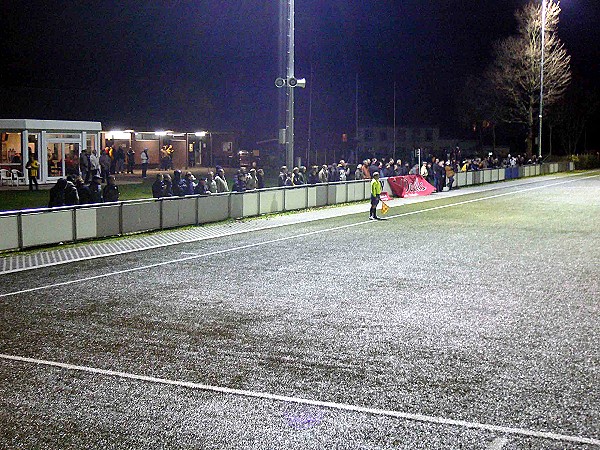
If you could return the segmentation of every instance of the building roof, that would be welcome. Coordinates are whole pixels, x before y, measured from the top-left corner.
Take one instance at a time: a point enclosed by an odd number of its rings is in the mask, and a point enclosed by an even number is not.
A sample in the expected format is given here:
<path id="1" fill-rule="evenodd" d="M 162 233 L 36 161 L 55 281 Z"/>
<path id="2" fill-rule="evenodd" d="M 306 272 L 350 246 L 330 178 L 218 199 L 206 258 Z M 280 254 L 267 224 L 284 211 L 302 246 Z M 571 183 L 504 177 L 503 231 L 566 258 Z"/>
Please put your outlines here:
<path id="1" fill-rule="evenodd" d="M 11 130 L 50 131 L 90 131 L 97 132 L 102 130 L 102 126 L 100 122 L 82 121 L 47 120 L 26 119 L 0 119 L 0 129 L 8 131 Z"/>

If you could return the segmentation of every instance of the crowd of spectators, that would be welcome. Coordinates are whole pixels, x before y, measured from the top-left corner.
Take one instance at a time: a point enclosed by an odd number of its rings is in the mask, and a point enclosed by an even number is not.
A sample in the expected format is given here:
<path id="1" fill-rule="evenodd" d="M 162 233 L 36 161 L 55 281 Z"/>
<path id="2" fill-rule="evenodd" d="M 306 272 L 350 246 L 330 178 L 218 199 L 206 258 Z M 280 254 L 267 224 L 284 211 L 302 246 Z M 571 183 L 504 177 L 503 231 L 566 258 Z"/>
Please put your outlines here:
<path id="1" fill-rule="evenodd" d="M 119 201 L 120 194 L 114 174 L 123 173 L 132 173 L 135 165 L 135 152 L 131 149 L 125 150 L 121 145 L 116 149 L 107 146 L 99 155 L 95 148 L 89 154 L 86 149 L 82 150 L 79 156 L 79 168 L 65 178 L 59 178 L 56 183 L 49 191 L 49 207 L 67 206 Z"/>
<path id="2" fill-rule="evenodd" d="M 65 178 L 59 178 L 56 183 L 49 191 L 49 200 L 48 207 L 68 206 L 112 202 L 118 201 L 120 195 L 115 176 L 111 175 L 108 176 L 106 185 L 102 187 L 102 178 L 98 175 L 93 175 L 90 183 L 85 183 L 84 177 L 80 176 L 75 178 L 68 176 Z"/>
<path id="3" fill-rule="evenodd" d="M 158 173 L 152 185 L 152 194 L 154 198 L 191 195 L 208 195 L 216 193 L 230 192 L 230 183 L 227 179 L 224 168 L 216 165 L 215 172 L 209 171 L 206 177 L 202 176 L 196 177 L 192 172 L 188 171 L 184 175 L 181 170 L 175 170 L 172 177 L 169 173 Z M 249 170 L 245 167 L 240 168 L 234 175 L 231 184 L 231 191 L 236 192 L 243 192 L 258 189 L 263 189 L 265 186 L 264 170 L 253 163 Z"/>
<path id="4" fill-rule="evenodd" d="M 439 192 L 445 188 L 452 189 L 454 176 L 458 172 L 475 171 L 496 168 L 513 167 L 528 164 L 537 164 L 543 162 L 535 156 L 529 159 L 521 155 L 513 156 L 509 155 L 504 158 L 490 156 L 483 158 L 470 158 L 459 161 L 455 158 L 443 160 L 430 155 L 422 161 L 421 166 L 393 159 L 368 158 L 355 165 L 350 165 L 342 159 L 337 163 L 310 166 L 309 170 L 304 166 L 295 167 L 290 171 L 285 165 L 280 168 L 277 184 L 281 187 L 340 182 L 354 180 L 371 179 L 376 171 L 382 178 L 409 175 L 421 175 Z M 132 150 L 125 151 L 121 146 L 116 151 L 109 146 L 98 158 L 95 150 L 89 155 L 83 150 L 80 157 L 80 176 L 61 178 L 50 191 L 49 207 L 119 201 L 119 189 L 112 174 L 124 169 L 125 160 L 127 160 L 127 173 L 133 173 L 134 155 Z M 174 170 L 172 175 L 168 173 L 158 173 L 152 185 L 152 194 L 154 198 L 191 195 L 206 195 L 225 192 L 243 192 L 265 188 L 265 173 L 254 161 L 249 168 L 241 167 L 228 182 L 224 169 L 220 166 L 216 167 L 215 172 L 209 171 L 206 176 L 196 176 L 189 171 L 184 174 L 181 170 Z"/>

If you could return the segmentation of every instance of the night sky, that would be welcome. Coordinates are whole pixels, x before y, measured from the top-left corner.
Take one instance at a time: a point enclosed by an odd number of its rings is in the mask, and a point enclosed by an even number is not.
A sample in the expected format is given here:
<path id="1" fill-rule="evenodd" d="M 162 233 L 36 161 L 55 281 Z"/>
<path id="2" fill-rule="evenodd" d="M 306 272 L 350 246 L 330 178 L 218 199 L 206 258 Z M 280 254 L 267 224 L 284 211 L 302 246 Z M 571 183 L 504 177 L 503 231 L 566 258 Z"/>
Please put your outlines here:
<path id="1" fill-rule="evenodd" d="M 257 141 L 276 137 L 278 122 L 278 92 L 273 83 L 278 74 L 279 6 L 274 0 L 180 0 L 146 1 L 134 0 L 84 2 L 41 0 L 0 0 L 0 40 L 0 118 L 40 118 L 102 121 L 105 129 L 243 130 L 245 145 L 250 146 Z M 440 125 L 445 136 L 460 134 L 455 103 L 467 76 L 481 73 L 491 60 L 492 42 L 515 32 L 514 12 L 524 0 L 480 1 L 296 0 L 296 76 L 312 80 L 314 142 L 323 142 L 327 134 L 354 133 L 355 79 L 359 78 L 359 112 L 361 125 L 393 125 L 393 82 L 397 85 L 398 124 Z M 596 0 L 563 0 L 559 34 L 572 57 L 573 71 L 597 86 L 600 79 L 600 3 Z M 297 141 L 304 146 L 308 121 L 309 90 L 297 90 Z"/>

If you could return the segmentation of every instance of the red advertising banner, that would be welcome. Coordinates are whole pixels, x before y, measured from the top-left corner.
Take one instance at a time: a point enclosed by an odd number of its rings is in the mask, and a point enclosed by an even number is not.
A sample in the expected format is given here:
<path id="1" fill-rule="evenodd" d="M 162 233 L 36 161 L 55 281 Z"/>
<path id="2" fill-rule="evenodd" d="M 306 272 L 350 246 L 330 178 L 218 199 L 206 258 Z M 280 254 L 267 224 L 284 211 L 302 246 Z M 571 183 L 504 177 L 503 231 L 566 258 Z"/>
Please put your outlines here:
<path id="1" fill-rule="evenodd" d="M 420 175 L 409 175 L 405 176 L 389 177 L 386 180 L 390 187 L 393 194 L 397 197 L 424 196 L 429 195 L 435 191 L 435 188 L 430 184 Z"/>

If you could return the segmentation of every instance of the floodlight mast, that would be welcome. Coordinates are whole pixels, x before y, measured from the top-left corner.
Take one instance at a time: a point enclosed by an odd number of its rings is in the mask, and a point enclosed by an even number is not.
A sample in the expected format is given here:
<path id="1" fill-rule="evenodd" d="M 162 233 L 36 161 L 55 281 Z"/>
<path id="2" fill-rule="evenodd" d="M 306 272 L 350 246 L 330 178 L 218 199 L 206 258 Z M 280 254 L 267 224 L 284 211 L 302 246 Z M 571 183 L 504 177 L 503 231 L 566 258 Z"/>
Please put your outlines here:
<path id="1" fill-rule="evenodd" d="M 541 26 L 541 50 L 540 73 L 540 96 L 539 119 L 539 124 L 538 147 L 538 157 L 541 158 L 542 154 L 542 129 L 543 107 L 543 96 L 544 74 L 545 44 L 545 32 L 546 10 L 546 0 L 542 0 L 542 8 L 541 15 L 542 13 Z"/>
<path id="2" fill-rule="evenodd" d="M 294 36 L 295 31 L 294 12 L 294 0 L 284 0 L 288 2 L 286 14 L 288 27 L 286 39 L 287 43 L 287 68 L 285 78 L 278 77 L 275 81 L 276 88 L 286 88 L 287 103 L 286 112 L 286 117 L 285 140 L 279 141 L 286 144 L 286 165 L 293 168 L 294 162 L 294 89 L 298 87 L 301 88 L 306 88 L 306 79 L 297 79 L 294 74 L 294 64 L 295 56 L 294 51 L 295 47 Z"/>
<path id="3" fill-rule="evenodd" d="M 288 100 L 287 104 L 286 127 L 286 165 L 291 169 L 294 165 L 294 86 L 290 86 L 287 82 L 287 94 Z M 288 0 L 288 36 L 287 80 L 294 80 L 295 52 L 295 20 L 294 13 L 295 9 L 294 0 Z"/>

